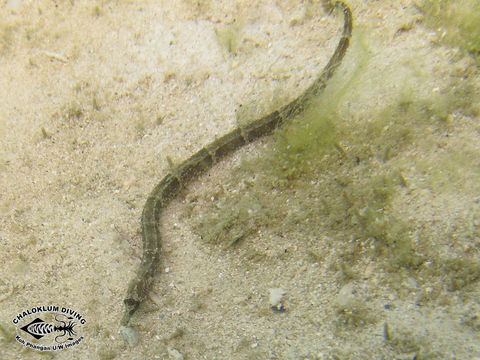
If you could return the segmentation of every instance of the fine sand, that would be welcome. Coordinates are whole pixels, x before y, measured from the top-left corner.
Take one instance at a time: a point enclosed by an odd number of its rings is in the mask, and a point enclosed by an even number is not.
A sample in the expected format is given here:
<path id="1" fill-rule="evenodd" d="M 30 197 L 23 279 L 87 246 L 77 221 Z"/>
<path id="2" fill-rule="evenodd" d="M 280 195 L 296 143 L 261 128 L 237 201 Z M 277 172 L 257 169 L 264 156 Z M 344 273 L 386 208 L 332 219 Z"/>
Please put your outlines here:
<path id="1" fill-rule="evenodd" d="M 180 162 L 211 141 L 237 126 L 236 112 L 241 105 L 259 104 L 268 110 L 279 94 L 289 100 L 301 93 L 325 65 L 336 46 L 342 25 L 341 13 L 329 17 L 319 4 L 299 1 L 186 1 L 5 1 L 0 4 L 0 326 L 0 359 L 411 359 L 417 354 L 434 359 L 480 359 L 479 290 L 442 292 L 447 301 L 418 302 L 418 295 L 430 291 L 414 277 L 403 278 L 399 288 L 389 289 L 382 280 L 385 276 L 372 258 L 364 274 L 348 283 L 338 281 L 335 245 L 328 237 L 316 234 L 315 254 L 324 252 L 317 261 L 307 258 L 303 231 L 283 236 L 268 228 L 231 250 L 205 243 L 192 230 L 188 206 L 213 189 L 222 189 L 221 182 L 244 157 L 260 155 L 273 143 L 271 138 L 254 143 L 218 164 L 170 204 L 161 220 L 163 243 L 162 260 L 150 295 L 133 323 L 139 343 L 132 347 L 122 338 L 120 323 L 127 284 L 138 266 L 141 254 L 140 217 L 144 201 L 155 184 L 169 171 L 169 160 Z M 355 97 L 346 98 L 351 113 L 367 114 L 390 100 L 405 84 L 405 78 L 421 73 L 420 92 L 428 93 L 445 86 L 454 74 L 464 73 L 478 85 L 480 73 L 470 59 L 458 57 L 456 51 L 439 43 L 436 32 L 423 26 L 421 13 L 410 0 L 391 1 L 349 0 L 354 16 L 354 42 L 367 44 L 370 58 Z M 452 217 L 471 221 L 469 243 L 453 244 L 478 259 L 479 194 L 469 192 L 479 183 L 478 160 L 457 192 L 418 186 L 424 180 L 414 171 L 407 173 L 410 192 L 402 194 L 408 216 L 438 230 L 452 228 Z M 26 308 L 52 304 L 69 307 L 86 317 L 82 342 L 72 349 L 46 354 L 26 349 L 14 339 L 13 317 Z M 480 158 L 478 115 L 469 117 L 455 114 L 458 123 L 452 135 L 437 146 L 411 155 L 408 161 L 435 159 L 435 152 L 451 148 L 464 149 L 468 160 Z M 341 303 L 358 301 L 367 305 L 376 320 L 357 324 L 343 324 L 337 310 Z M 283 288 L 285 312 L 271 311 L 269 296 L 271 288 Z M 350 72 L 357 62 L 355 50 L 350 50 L 339 72 Z M 250 246 L 264 251 L 260 261 L 251 256 Z M 367 115 L 360 115 L 354 120 L 368 122 Z"/>

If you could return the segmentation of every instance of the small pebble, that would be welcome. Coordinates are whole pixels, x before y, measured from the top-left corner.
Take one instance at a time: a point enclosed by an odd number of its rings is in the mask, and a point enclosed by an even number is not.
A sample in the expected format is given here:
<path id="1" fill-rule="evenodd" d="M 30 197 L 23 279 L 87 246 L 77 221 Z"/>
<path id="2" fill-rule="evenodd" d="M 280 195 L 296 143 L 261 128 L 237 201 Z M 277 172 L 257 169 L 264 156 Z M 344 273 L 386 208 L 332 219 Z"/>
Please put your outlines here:
<path id="1" fill-rule="evenodd" d="M 283 303 L 282 305 L 281 301 L 286 292 L 284 289 L 280 288 L 272 288 L 268 290 L 270 291 L 269 301 L 271 306 L 273 310 L 281 312 L 285 311 L 284 310 Z"/>
<path id="2" fill-rule="evenodd" d="M 176 349 L 168 348 L 168 355 L 169 359 L 174 360 L 183 360 L 184 358 L 182 354 L 177 350 Z"/>
<path id="3" fill-rule="evenodd" d="M 352 283 L 348 283 L 342 287 L 336 297 L 335 301 L 337 306 L 342 309 L 347 309 L 352 307 L 352 304 L 355 304 L 356 300 L 354 286 Z"/>
<path id="4" fill-rule="evenodd" d="M 122 327 L 120 331 L 123 339 L 128 343 L 130 347 L 134 347 L 137 345 L 138 341 L 138 333 L 133 328 L 129 327 Z"/>

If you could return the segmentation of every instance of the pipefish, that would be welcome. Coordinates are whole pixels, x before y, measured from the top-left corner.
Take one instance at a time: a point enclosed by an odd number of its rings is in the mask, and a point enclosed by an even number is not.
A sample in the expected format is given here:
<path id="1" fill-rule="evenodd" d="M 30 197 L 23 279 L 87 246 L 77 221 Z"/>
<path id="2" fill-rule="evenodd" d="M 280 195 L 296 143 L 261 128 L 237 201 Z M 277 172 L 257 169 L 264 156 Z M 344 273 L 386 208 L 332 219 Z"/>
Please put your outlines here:
<path id="1" fill-rule="evenodd" d="M 186 184 L 208 169 L 220 159 L 235 151 L 244 145 L 271 133 L 288 119 L 295 117 L 306 109 L 313 98 L 326 88 L 327 83 L 343 60 L 349 45 L 352 32 L 352 16 L 351 11 L 347 5 L 341 1 L 336 1 L 333 5 L 330 0 L 324 0 L 324 7 L 331 12 L 335 8 L 342 10 L 344 17 L 343 32 L 335 50 L 329 61 L 311 86 L 304 91 L 299 97 L 277 110 L 244 126 L 240 126 L 204 147 L 182 163 L 172 169 L 154 188 L 149 195 L 144 206 L 141 218 L 143 253 L 140 265 L 137 270 L 135 277 L 130 281 L 124 303 L 126 307 L 124 315 L 120 324 L 127 327 L 132 316 L 146 297 L 151 287 L 159 260 L 161 248 L 161 242 L 160 231 L 158 223 L 161 212 Z"/>

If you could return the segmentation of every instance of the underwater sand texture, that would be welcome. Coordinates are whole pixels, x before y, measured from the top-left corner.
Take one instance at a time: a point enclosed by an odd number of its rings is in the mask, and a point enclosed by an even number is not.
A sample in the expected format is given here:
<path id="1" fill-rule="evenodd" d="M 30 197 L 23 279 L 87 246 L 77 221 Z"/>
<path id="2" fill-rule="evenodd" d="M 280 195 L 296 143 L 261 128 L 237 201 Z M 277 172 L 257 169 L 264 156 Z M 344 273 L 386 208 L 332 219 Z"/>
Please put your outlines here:
<path id="1" fill-rule="evenodd" d="M 220 1 L 216 2 L 50 1 L 24 2 L 17 9 L 0 2 L 0 248 L 0 357 L 8 359 L 38 359 L 40 354 L 25 349 L 10 336 L 16 332 L 10 320 L 20 311 L 35 305 L 62 304 L 85 315 L 84 340 L 78 347 L 51 356 L 58 359 L 228 359 L 354 359 L 393 358 L 470 359 L 480 356 L 479 253 L 479 98 L 480 76 L 474 59 L 441 42 L 437 33 L 424 25 L 423 14 L 413 1 L 348 1 L 354 15 L 354 39 L 338 75 L 326 92 L 334 94 L 336 131 L 316 164 L 326 171 L 314 180 L 305 168 L 291 174 L 255 168 L 278 143 L 273 136 L 250 145 L 215 166 L 171 203 L 161 220 L 163 251 L 160 267 L 149 298 L 132 321 L 140 340 L 132 349 L 119 334 L 125 291 L 141 257 L 140 214 L 148 193 L 169 170 L 168 156 L 176 164 L 244 121 L 258 117 L 302 93 L 328 61 L 340 35 L 342 16 L 327 16 L 319 3 Z M 208 235 L 223 233 L 209 223 L 208 216 L 221 216 L 224 221 L 245 221 L 224 239 L 208 240 Z M 283 312 L 271 310 L 270 289 L 283 289 Z"/>

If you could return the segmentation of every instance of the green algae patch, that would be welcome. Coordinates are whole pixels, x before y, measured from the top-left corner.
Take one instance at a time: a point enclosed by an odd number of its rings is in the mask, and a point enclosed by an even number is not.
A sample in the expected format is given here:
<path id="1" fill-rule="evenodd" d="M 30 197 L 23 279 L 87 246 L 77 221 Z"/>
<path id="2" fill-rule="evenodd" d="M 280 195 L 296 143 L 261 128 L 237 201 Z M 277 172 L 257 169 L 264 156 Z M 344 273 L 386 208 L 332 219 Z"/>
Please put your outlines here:
<path id="1" fill-rule="evenodd" d="M 278 129 L 259 155 L 245 157 L 239 166 L 217 181 L 222 184 L 204 196 L 209 201 L 204 210 L 191 210 L 193 229 L 204 241 L 228 248 L 234 245 L 245 247 L 244 257 L 260 251 L 252 244 L 263 233 L 294 234 L 314 242 L 326 237 L 333 240 L 329 243 L 337 255 L 337 261 L 329 266 L 341 275 L 337 278 L 341 283 L 358 277 L 363 271 L 366 263 L 373 262 L 384 272 L 383 282 L 401 294 L 408 293 L 402 285 L 405 279 L 415 279 L 420 286 L 428 284 L 428 294 L 419 292 L 419 302 L 439 300 L 442 289 L 452 292 L 470 291 L 470 285 L 478 281 L 477 259 L 461 260 L 463 248 L 459 245 L 446 262 L 442 249 L 455 237 L 459 243 L 468 243 L 476 231 L 476 211 L 459 215 L 457 230 L 445 231 L 435 227 L 429 217 L 423 214 L 425 203 L 416 203 L 413 195 L 427 197 L 435 208 L 435 199 L 453 195 L 458 189 L 480 191 L 476 166 L 479 151 L 472 142 L 449 145 L 450 135 L 460 131 L 465 123 L 479 115 L 479 101 L 472 96 L 478 90 L 473 78 L 465 75 L 468 69 L 456 69 L 445 86 L 428 86 L 432 74 L 404 69 L 403 77 L 393 73 L 375 74 L 374 58 L 365 34 L 355 36 L 346 62 L 329 82 L 325 90 L 304 113 Z M 354 111 L 348 105 L 367 97 L 369 85 L 389 93 L 376 107 L 362 107 Z M 394 77 L 399 83 L 389 88 L 389 76 Z M 314 259 L 323 258 L 318 253 L 305 251 Z M 263 253 L 255 261 L 265 261 L 269 257 Z M 449 221 L 446 217 L 442 226 L 449 227 Z M 349 312 L 339 314 L 348 320 Z M 463 223 L 470 224 L 469 229 L 464 228 Z M 371 83 L 377 78 L 381 84 Z"/>
<path id="2" fill-rule="evenodd" d="M 463 52 L 467 52 L 476 57 L 477 61 L 480 60 L 480 27 L 477 25 L 480 24 L 480 1 L 476 0 L 426 0 L 417 6 L 423 11 L 426 24 L 431 27 L 437 30 L 440 40 L 452 46 L 459 47 Z"/>

